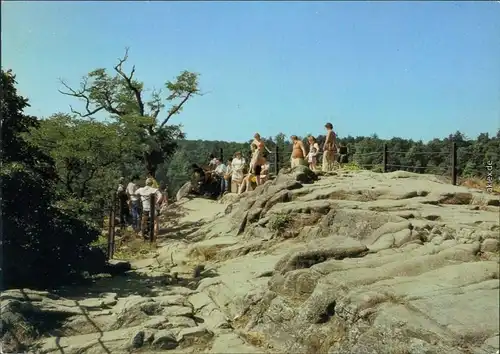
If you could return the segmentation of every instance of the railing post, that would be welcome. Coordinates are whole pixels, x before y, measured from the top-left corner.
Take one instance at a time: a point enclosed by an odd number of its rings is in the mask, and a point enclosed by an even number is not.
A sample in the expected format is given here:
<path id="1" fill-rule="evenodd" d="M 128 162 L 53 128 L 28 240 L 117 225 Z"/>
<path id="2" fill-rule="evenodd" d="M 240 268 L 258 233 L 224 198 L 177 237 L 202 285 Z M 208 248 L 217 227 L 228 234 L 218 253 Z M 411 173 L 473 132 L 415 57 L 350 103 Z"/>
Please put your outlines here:
<path id="1" fill-rule="evenodd" d="M 457 150 L 456 143 L 454 142 L 452 142 L 451 151 L 451 173 L 452 185 L 457 185 Z"/>
<path id="2" fill-rule="evenodd" d="M 113 193 L 111 206 L 110 217 L 110 229 L 108 241 L 108 259 L 112 259 L 114 252 L 115 229 L 116 207 L 117 202 L 117 198 L 116 193 Z"/>
<path id="3" fill-rule="evenodd" d="M 387 172 L 387 165 L 388 159 L 387 160 L 388 155 L 388 152 L 387 143 L 384 143 L 383 148 L 383 171 L 384 173 Z"/>
<path id="4" fill-rule="evenodd" d="M 279 148 L 277 144 L 275 147 L 275 154 L 274 152 L 275 158 L 275 165 L 274 167 L 275 171 L 275 175 L 277 176 L 279 172 Z"/>
<path id="5" fill-rule="evenodd" d="M 124 211 L 123 213 L 122 200 L 120 199 L 119 198 L 118 205 L 119 221 L 120 225 L 120 229 L 122 230 L 125 228 Z"/>
<path id="6" fill-rule="evenodd" d="M 155 234 L 154 232 L 155 220 L 155 194 L 151 194 L 150 199 L 150 207 L 149 226 L 149 238 L 151 243 L 153 243 Z"/>
<path id="7" fill-rule="evenodd" d="M 113 230 L 113 225 L 112 221 L 113 215 L 113 211 L 114 205 L 113 200 L 113 196 L 110 197 L 109 206 L 109 210 L 108 219 L 109 217 L 108 223 L 107 248 L 106 252 L 107 251 L 106 255 L 108 260 L 111 259 L 111 246 L 112 242 L 111 242 Z"/>
<path id="8" fill-rule="evenodd" d="M 114 193 L 113 198 L 113 206 L 112 225 L 111 242 L 110 259 L 112 259 L 114 255 L 115 245 L 115 209 L 117 201 L 117 197 L 116 193 Z"/>
<path id="9" fill-rule="evenodd" d="M 223 148 L 220 148 L 220 160 L 223 164 L 224 160 Z"/>

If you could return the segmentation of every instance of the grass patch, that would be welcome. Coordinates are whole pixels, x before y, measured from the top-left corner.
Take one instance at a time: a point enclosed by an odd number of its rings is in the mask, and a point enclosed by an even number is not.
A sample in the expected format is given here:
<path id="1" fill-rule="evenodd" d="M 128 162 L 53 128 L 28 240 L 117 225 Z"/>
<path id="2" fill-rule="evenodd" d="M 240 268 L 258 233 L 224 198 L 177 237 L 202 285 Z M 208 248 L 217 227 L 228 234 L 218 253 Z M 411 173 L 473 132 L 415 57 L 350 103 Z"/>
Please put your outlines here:
<path id="1" fill-rule="evenodd" d="M 500 194 L 500 183 L 495 182 L 490 186 L 488 186 L 488 182 L 486 179 L 476 178 L 467 178 L 463 179 L 460 179 L 459 184 L 466 187 L 471 188 L 477 189 L 481 190 L 486 191 L 488 187 L 492 188 L 492 192 L 496 194 Z"/>
<path id="2" fill-rule="evenodd" d="M 115 245 L 115 250 L 113 258 L 118 259 L 125 260 L 142 259 L 151 257 L 156 251 L 156 243 L 152 243 L 138 238 L 133 238 L 131 239 L 126 239 Z"/>
<path id="3" fill-rule="evenodd" d="M 342 164 L 341 167 L 342 169 L 350 171 L 359 171 L 363 169 L 362 167 L 355 162 L 353 161 L 354 162 L 349 162 L 345 164 Z"/>
<path id="4" fill-rule="evenodd" d="M 127 260 L 141 259 L 150 257 L 156 251 L 156 244 L 145 241 L 133 231 L 129 230 L 122 230 L 116 229 L 115 238 L 115 248 L 113 257 L 114 259 Z M 108 245 L 108 234 L 101 234 L 98 239 L 91 243 L 91 246 L 101 248 L 106 252 Z"/>

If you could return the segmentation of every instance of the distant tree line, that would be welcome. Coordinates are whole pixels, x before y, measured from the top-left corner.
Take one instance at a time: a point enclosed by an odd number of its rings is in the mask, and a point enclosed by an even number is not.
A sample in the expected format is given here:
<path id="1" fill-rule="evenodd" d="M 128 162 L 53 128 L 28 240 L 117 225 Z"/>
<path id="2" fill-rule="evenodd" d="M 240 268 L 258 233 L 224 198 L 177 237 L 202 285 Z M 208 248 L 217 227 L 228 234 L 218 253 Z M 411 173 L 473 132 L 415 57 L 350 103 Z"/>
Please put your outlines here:
<path id="1" fill-rule="evenodd" d="M 358 136 L 338 137 L 340 143 L 345 144 L 348 149 L 349 160 L 362 168 L 382 172 L 384 144 L 387 144 L 388 156 L 387 162 L 389 170 L 403 170 L 412 172 L 445 175 L 451 175 L 451 160 L 452 142 L 455 142 L 457 150 L 457 172 L 459 177 L 466 178 L 476 177 L 485 178 L 488 172 L 486 166 L 490 163 L 494 166 L 500 166 L 500 129 L 495 136 L 491 136 L 487 133 L 480 134 L 476 139 L 472 139 L 458 131 L 442 139 L 436 138 L 426 143 L 409 139 L 395 138 L 388 140 L 381 139 L 375 134 L 368 137 Z M 158 172 L 160 179 L 168 182 L 170 190 L 174 193 L 189 177 L 189 167 L 191 163 L 207 164 L 209 153 L 219 157 L 221 148 L 225 159 L 232 156 L 237 150 L 248 156 L 250 141 L 242 143 L 235 142 L 197 140 L 181 140 L 178 144 L 178 149 L 173 155 L 171 160 Z M 280 133 L 275 136 L 265 139 L 268 147 L 273 150 L 278 146 L 278 168 L 289 166 L 291 147 L 291 143 L 284 134 Z M 315 136 L 320 144 L 324 143 L 325 135 Z M 274 156 L 270 154 L 269 159 L 274 163 Z M 307 147 L 306 134 L 302 138 Z"/>

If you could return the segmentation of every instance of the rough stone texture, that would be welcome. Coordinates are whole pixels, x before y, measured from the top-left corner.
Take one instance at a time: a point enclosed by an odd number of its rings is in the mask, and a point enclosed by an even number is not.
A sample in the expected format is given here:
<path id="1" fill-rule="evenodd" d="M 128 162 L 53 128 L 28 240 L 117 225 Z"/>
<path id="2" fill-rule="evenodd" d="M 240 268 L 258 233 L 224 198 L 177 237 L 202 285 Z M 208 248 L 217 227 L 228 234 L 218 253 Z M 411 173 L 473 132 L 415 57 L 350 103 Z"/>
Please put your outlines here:
<path id="1" fill-rule="evenodd" d="M 319 177 L 303 166 L 292 170 L 282 170 L 277 178 L 244 195 L 223 197 L 219 202 L 198 199 L 178 201 L 174 206 L 185 213 L 174 221 L 169 215 L 164 224 L 168 231 L 159 241 L 158 253 L 153 259 L 137 261 L 125 275 L 97 280 L 93 285 L 54 293 L 11 289 L 2 294 L 2 341 L 19 352 L 21 342 L 37 353 L 127 353 L 134 349 L 144 353 L 160 353 L 168 350 L 178 353 L 397 353 L 495 353 L 499 348 L 499 196 L 447 184 L 432 176 L 400 172 L 384 174 L 340 171 Z M 204 270 L 194 274 L 193 269 L 202 262 Z M 181 234 L 169 230 L 175 229 L 183 229 Z"/>

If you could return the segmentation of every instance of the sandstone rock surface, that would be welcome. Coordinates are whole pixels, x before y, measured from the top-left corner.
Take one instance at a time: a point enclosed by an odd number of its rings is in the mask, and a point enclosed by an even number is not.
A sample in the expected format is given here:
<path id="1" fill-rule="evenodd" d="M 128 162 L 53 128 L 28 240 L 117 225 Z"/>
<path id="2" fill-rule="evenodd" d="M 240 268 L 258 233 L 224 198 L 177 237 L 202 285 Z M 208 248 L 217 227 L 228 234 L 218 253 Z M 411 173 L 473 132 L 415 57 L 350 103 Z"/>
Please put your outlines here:
<path id="1" fill-rule="evenodd" d="M 155 258 L 132 263 L 132 270 L 123 275 L 99 280 L 90 286 L 51 292 L 39 292 L 26 289 L 5 291 L 2 295 L 2 336 L 4 344 L 19 350 L 23 344 L 34 353 L 164 353 L 397 353 L 496 353 L 499 349 L 499 197 L 485 192 L 449 185 L 432 176 L 400 172 L 384 174 L 341 171 L 319 178 L 305 167 L 282 171 L 276 179 L 240 196 L 230 195 L 217 202 L 202 200 L 178 201 L 178 208 L 185 213 L 174 221 L 172 216 L 165 216 L 166 234 L 161 238 Z"/>

